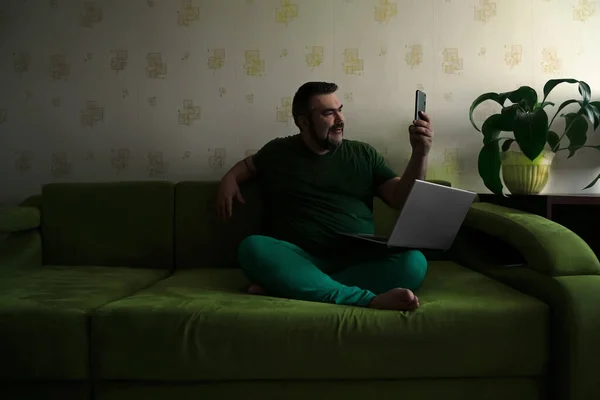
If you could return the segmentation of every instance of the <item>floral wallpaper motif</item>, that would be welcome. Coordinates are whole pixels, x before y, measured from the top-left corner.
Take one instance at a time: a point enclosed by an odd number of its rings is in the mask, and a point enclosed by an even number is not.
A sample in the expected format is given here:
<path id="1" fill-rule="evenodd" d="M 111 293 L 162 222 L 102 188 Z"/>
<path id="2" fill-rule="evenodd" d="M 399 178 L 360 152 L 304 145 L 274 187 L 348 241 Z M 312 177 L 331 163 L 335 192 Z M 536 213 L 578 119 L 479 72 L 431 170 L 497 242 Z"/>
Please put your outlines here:
<path id="1" fill-rule="evenodd" d="M 600 90 L 600 79 L 596 67 L 600 62 L 597 39 L 600 35 L 600 11 L 595 0 L 138 0 L 124 1 L 82 0 L 3 0 L 0 4 L 0 146 L 0 204 L 10 204 L 38 191 L 47 182 L 179 179 L 217 180 L 241 158 L 254 153 L 270 139 L 296 133 L 290 107 L 296 87 L 309 80 L 332 80 L 340 85 L 339 97 L 345 106 L 348 137 L 372 143 L 399 174 L 411 157 L 407 129 L 412 120 L 415 89 L 427 91 L 428 110 L 434 120 L 437 135 L 430 159 L 428 178 L 449 179 L 454 185 L 475 190 L 485 190 L 477 174 L 477 157 L 482 138 L 468 122 L 468 108 L 473 98 L 486 91 L 507 91 L 528 84 L 540 93 L 547 78 L 572 77 L 588 81 L 596 98 Z M 584 165 L 569 160 L 585 182 L 598 173 L 598 162 Z M 551 183 L 548 190 L 579 191 L 577 178 Z M 494 104 L 483 104 L 477 111 L 474 118 L 480 125 L 488 115 L 499 110 Z M 559 104 L 572 93 L 565 89 L 552 100 Z"/>

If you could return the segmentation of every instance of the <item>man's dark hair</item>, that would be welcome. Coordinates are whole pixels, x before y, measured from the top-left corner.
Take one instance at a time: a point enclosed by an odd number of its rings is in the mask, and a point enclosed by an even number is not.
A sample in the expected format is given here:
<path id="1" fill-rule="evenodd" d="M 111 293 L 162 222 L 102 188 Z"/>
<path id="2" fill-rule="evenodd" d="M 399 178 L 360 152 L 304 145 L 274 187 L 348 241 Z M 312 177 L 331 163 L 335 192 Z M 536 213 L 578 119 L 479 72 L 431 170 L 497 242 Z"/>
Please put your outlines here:
<path id="1" fill-rule="evenodd" d="M 338 85 L 334 83 L 324 82 L 307 82 L 298 89 L 294 96 L 292 106 L 292 113 L 296 126 L 300 127 L 298 121 L 299 116 L 309 113 L 310 109 L 310 102 L 313 96 L 333 93 L 337 91 Z"/>

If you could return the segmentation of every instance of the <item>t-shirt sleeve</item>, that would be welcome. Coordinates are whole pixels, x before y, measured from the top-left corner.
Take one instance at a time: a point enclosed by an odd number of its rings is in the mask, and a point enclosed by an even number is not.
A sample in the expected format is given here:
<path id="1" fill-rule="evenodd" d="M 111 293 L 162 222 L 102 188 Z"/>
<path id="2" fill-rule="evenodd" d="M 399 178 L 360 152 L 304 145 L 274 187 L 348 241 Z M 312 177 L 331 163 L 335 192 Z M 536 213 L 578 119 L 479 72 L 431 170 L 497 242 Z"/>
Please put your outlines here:
<path id="1" fill-rule="evenodd" d="M 392 168 L 388 166 L 383 156 L 374 148 L 370 146 L 372 165 L 372 173 L 373 189 L 375 190 L 381 185 L 389 180 L 394 178 L 398 176 L 396 172 L 392 170 Z"/>
<path id="2" fill-rule="evenodd" d="M 276 153 L 276 149 L 278 145 L 277 139 L 272 139 L 274 140 L 269 141 L 252 156 L 252 161 L 257 173 L 260 174 L 261 171 L 269 168 L 269 164 L 273 162 L 273 157 Z"/>

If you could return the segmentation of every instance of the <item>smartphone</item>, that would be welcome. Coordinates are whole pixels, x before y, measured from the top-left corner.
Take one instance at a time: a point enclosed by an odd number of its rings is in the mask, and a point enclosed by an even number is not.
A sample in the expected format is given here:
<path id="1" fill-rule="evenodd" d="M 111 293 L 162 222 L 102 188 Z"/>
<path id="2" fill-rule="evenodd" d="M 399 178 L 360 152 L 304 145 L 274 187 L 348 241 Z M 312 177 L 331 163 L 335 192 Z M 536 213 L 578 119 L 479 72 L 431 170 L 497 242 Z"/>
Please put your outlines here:
<path id="1" fill-rule="evenodd" d="M 416 90 L 415 101 L 415 103 L 414 120 L 418 120 L 420 119 L 419 114 L 419 112 L 426 112 L 426 95 L 423 91 L 419 90 Z"/>

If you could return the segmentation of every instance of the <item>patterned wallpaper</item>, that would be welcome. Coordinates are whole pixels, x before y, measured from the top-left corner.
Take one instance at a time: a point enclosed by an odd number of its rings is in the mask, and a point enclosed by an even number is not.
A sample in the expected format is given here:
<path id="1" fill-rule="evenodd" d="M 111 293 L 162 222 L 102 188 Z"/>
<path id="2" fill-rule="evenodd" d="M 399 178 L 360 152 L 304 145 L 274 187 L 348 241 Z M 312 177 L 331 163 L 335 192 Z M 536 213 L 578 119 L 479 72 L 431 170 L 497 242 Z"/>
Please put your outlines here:
<path id="1" fill-rule="evenodd" d="M 571 76 L 588 81 L 594 94 L 600 92 L 598 37 L 600 33 L 600 9 L 590 0 L 113 0 L 1 0 L 0 11 L 0 202 L 10 205 L 39 190 L 42 183 L 80 181 L 218 179 L 238 160 L 254 152 L 270 139 L 298 132 L 291 117 L 291 101 L 296 88 L 309 79 L 338 82 L 347 120 L 347 137 L 366 141 L 374 145 L 400 174 L 411 152 L 406 131 L 412 117 L 415 88 L 428 92 L 428 110 L 434 121 L 437 133 L 428 177 L 451 180 L 455 185 L 475 190 L 485 189 L 477 174 L 477 156 L 482 139 L 468 122 L 468 107 L 474 98 L 485 91 L 507 91 L 526 83 L 540 92 L 547 78 Z M 583 151 L 570 161 L 557 159 L 549 191 L 577 192 L 598 173 L 600 158 Z M 554 92 L 554 101 L 576 93 L 576 88 L 565 87 Z M 476 116 L 481 123 L 495 108 L 487 104 Z"/>

